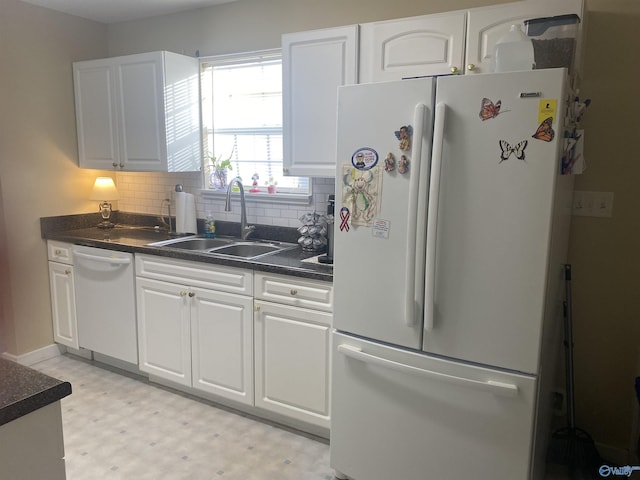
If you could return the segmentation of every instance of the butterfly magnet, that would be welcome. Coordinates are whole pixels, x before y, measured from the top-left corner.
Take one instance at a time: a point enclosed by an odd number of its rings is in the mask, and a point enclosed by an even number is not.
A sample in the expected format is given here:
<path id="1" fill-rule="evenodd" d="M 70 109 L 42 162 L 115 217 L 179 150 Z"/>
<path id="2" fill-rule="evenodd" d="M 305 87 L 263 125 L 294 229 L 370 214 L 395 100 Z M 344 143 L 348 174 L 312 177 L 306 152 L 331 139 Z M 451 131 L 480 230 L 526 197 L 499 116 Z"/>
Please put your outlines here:
<path id="1" fill-rule="evenodd" d="M 547 142 L 551 142 L 555 137 L 555 133 L 552 127 L 553 117 L 546 117 L 538 127 L 536 131 L 532 136 L 532 138 L 543 141 Z"/>
<path id="2" fill-rule="evenodd" d="M 400 141 L 399 145 L 399 149 L 403 151 L 408 151 L 411 147 L 411 138 L 413 133 L 413 129 L 411 125 L 407 125 L 400 127 L 400 129 L 394 132 L 396 137 Z"/>
<path id="3" fill-rule="evenodd" d="M 520 142 L 513 146 L 504 140 L 499 140 L 499 144 L 501 151 L 499 164 L 505 161 L 513 154 L 515 155 L 516 159 L 524 161 L 525 159 L 525 149 L 529 141 L 525 140 Z"/>
<path id="4" fill-rule="evenodd" d="M 494 118 L 496 118 L 499 114 L 507 112 L 508 110 L 501 111 L 501 99 L 494 103 L 486 97 L 482 99 L 480 112 L 478 117 L 483 121 Z"/>

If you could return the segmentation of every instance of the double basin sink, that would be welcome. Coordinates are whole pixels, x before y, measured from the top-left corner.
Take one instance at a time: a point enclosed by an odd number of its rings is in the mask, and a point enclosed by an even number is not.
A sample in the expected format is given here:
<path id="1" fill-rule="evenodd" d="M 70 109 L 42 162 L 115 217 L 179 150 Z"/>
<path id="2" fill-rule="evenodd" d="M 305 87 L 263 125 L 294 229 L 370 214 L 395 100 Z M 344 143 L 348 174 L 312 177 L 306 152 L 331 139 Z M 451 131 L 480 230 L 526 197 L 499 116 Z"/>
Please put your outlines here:
<path id="1" fill-rule="evenodd" d="M 222 256 L 252 260 L 284 251 L 297 248 L 296 244 L 262 240 L 252 240 L 244 241 L 233 238 L 220 237 L 214 238 L 209 238 L 201 236 L 191 236 L 150 243 L 149 246 L 160 247 L 183 250 Z"/>

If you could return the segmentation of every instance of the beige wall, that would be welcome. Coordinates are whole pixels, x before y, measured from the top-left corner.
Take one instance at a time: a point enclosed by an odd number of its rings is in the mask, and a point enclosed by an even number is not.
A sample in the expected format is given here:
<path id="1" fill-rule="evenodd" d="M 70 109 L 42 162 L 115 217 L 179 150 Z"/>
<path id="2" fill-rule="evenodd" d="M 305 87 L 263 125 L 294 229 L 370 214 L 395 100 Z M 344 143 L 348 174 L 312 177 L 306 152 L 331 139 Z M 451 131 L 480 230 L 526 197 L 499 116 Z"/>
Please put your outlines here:
<path id="1" fill-rule="evenodd" d="M 636 95 L 640 70 L 640 2 L 632 0 L 589 0 L 585 70 L 581 96 L 593 98 L 593 102 L 584 123 L 587 130 L 586 143 L 587 172 L 578 178 L 575 186 L 577 190 L 615 192 L 614 211 L 611 219 L 577 217 L 573 218 L 570 259 L 574 273 L 574 303 L 577 422 L 602 443 L 624 447 L 629 445 L 632 407 L 636 404 L 633 393 L 633 379 L 640 374 L 638 363 L 640 351 L 640 305 L 638 293 L 640 289 L 640 250 L 637 245 L 640 234 L 640 197 L 637 192 L 640 169 L 639 155 L 635 146 L 639 128 L 640 96 Z"/>
<path id="2" fill-rule="evenodd" d="M 77 166 L 77 154 L 71 61 L 107 54 L 107 32 L 105 26 L 13 0 L 1 0 L 0 9 L 0 90 L 3 99 L 0 108 L 0 180 L 4 221 L 1 226 L 6 242 L 6 253 L 0 264 L 4 267 L 1 276 L 3 314 L 2 343 L 10 354 L 18 355 L 52 344 L 52 335 L 46 250 L 40 237 L 39 218 L 43 216 L 90 211 L 96 208 L 87 199 L 96 171 L 81 171 Z"/>
<path id="3" fill-rule="evenodd" d="M 85 199 L 95 172 L 81 172 L 75 167 L 76 151 L 70 61 L 103 56 L 106 39 L 110 55 L 165 49 L 193 55 L 196 50 L 205 55 L 279 47 L 281 33 L 501 3 L 493 0 L 322 0 L 245 0 L 191 12 L 109 26 L 108 34 L 97 24 L 49 12 L 12 0 L 2 0 L 0 20 L 1 89 L 5 102 L 0 119 L 0 176 L 6 221 L 12 300 L 15 318 L 8 330 L 15 330 L 8 344 L 9 350 L 20 354 L 52 342 L 44 252 L 36 220 L 41 216 L 89 211 L 94 208 Z M 589 15 L 585 70 L 581 96 L 594 99 L 585 121 L 588 171 L 576 180 L 577 190 L 614 191 L 614 215 L 612 219 L 574 218 L 570 254 L 574 275 L 574 307 L 578 424 L 590 432 L 598 442 L 621 449 L 628 448 L 633 395 L 632 383 L 637 371 L 640 342 L 639 304 L 637 298 L 640 250 L 634 245 L 640 232 L 640 203 L 635 186 L 640 173 L 635 137 L 639 125 L 640 99 L 636 87 L 640 72 L 637 52 L 640 27 L 640 3 L 636 0 L 588 0 Z"/>

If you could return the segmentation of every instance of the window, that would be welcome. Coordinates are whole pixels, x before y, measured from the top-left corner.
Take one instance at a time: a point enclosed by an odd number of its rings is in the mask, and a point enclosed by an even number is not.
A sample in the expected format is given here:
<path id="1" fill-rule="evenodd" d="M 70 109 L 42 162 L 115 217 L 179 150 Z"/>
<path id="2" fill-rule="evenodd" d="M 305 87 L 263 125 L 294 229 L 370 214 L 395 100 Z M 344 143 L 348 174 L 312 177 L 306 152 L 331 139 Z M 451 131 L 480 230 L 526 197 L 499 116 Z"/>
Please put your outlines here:
<path id="1" fill-rule="evenodd" d="M 232 167 L 228 180 L 239 175 L 247 192 L 252 191 L 257 194 L 268 194 L 268 184 L 275 184 L 278 193 L 307 195 L 311 193 L 309 177 L 283 177 L 282 104 L 282 81 L 281 54 L 279 50 L 207 58 L 202 60 L 202 111 L 205 136 L 205 183 L 207 188 L 215 188 L 215 176 L 211 176 L 208 158 L 214 156 L 219 160 L 229 159 Z"/>

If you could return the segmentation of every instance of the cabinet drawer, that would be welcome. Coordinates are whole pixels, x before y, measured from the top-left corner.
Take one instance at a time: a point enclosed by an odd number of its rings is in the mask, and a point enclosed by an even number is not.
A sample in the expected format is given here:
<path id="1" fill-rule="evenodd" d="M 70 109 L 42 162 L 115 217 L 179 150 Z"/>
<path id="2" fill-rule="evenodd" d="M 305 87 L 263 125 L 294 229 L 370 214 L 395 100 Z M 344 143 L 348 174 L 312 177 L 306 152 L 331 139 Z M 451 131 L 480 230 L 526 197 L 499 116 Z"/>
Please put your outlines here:
<path id="1" fill-rule="evenodd" d="M 175 283 L 181 283 L 195 287 L 199 287 L 246 295 L 253 295 L 253 272 L 245 269 L 174 259 L 143 254 L 135 256 L 136 274 L 138 276 Z"/>
<path id="2" fill-rule="evenodd" d="M 73 245 L 69 243 L 62 242 L 49 240 L 47 242 L 48 256 L 48 260 L 71 265 L 73 264 L 72 249 Z"/>
<path id="3" fill-rule="evenodd" d="M 333 288 L 331 283 L 322 281 L 280 275 L 255 273 L 255 298 L 278 303 L 313 309 L 331 312 L 333 309 Z"/>

